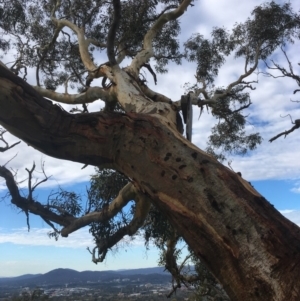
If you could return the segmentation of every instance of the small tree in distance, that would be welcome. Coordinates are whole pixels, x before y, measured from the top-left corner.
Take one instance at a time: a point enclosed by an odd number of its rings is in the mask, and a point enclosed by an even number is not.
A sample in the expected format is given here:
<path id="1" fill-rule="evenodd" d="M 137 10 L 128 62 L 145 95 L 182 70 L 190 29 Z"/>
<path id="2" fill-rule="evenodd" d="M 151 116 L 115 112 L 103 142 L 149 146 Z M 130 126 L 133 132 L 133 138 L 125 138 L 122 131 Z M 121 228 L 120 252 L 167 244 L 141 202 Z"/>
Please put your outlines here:
<path id="1" fill-rule="evenodd" d="M 54 235 L 65 236 L 89 224 L 96 246 L 91 252 L 95 263 L 103 261 L 108 251 L 126 235 L 133 236 L 142 228 L 146 239 L 152 238 L 162 250 L 164 263 L 174 278 L 174 289 L 189 280 L 176 261 L 176 244 L 181 238 L 187 243 L 193 255 L 202 262 L 222 285 L 231 300 L 300 300 L 300 289 L 297 284 L 300 272 L 300 233 L 298 227 L 286 219 L 246 181 L 241 176 L 220 163 L 228 153 L 244 154 L 262 142 L 259 133 L 249 133 L 246 129 L 247 116 L 245 112 L 251 105 L 250 93 L 257 83 L 252 77 L 260 62 L 266 62 L 275 50 L 299 39 L 299 15 L 293 12 L 290 3 L 281 5 L 271 2 L 254 8 L 251 17 L 243 23 L 237 23 L 232 30 L 214 28 L 209 40 L 197 32 L 182 45 L 179 44 L 180 23 L 178 19 L 188 10 L 193 9 L 197 2 L 189 0 L 139 1 L 89 1 L 36 1 L 13 0 L 0 5 L 0 26 L 2 33 L 0 47 L 4 55 L 11 49 L 16 53 L 14 62 L 0 65 L 0 124 L 11 133 L 37 149 L 51 156 L 99 167 L 100 178 L 93 177 L 87 208 L 82 208 L 76 194 L 61 192 L 50 197 L 46 205 L 36 201 L 32 194 L 37 185 L 30 186 L 28 198 L 21 196 L 12 174 L 5 166 L 0 166 L 0 174 L 5 180 L 13 203 L 26 212 L 40 215 L 54 230 Z M 189 85 L 187 93 L 173 100 L 151 89 L 142 74 L 146 70 L 157 84 L 157 73 L 166 73 L 169 61 L 178 64 L 185 60 L 195 63 L 196 83 Z M 182 112 L 190 139 L 190 123 L 189 114 L 191 106 L 207 108 L 216 119 L 205 153 L 183 136 Z M 244 59 L 244 69 L 235 81 L 216 88 L 215 81 L 221 67 L 229 55 Z M 101 112 L 89 112 L 86 104 L 102 100 L 106 104 Z M 55 103 L 82 105 L 82 109 L 75 108 L 70 114 Z M 32 86 L 26 82 L 28 71 L 34 69 L 36 85 Z M 98 62 L 100 52 L 106 52 L 108 59 Z M 76 94 L 70 94 L 68 88 L 78 89 Z M 64 86 L 64 93 L 56 92 L 59 86 Z M 102 85 L 92 85 L 100 78 Z M 121 64 L 126 60 L 130 63 L 125 67 Z M 6 144 L 1 150 L 7 150 L 10 146 Z M 32 176 L 33 168 L 27 172 Z"/>

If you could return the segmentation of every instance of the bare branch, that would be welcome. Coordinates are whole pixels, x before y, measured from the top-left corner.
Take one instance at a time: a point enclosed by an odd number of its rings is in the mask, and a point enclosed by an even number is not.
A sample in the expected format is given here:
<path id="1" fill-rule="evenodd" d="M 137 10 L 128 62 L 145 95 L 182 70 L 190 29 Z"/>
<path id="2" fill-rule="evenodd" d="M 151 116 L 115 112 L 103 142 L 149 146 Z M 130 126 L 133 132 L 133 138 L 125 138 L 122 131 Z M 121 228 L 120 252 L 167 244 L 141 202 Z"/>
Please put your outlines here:
<path id="1" fill-rule="evenodd" d="M 287 77 L 291 78 L 295 80 L 298 86 L 300 86 L 300 76 L 294 73 L 293 67 L 291 61 L 290 61 L 286 52 L 282 46 L 281 47 L 281 51 L 282 51 L 287 62 L 289 71 L 283 67 L 281 66 L 273 60 L 270 61 L 272 62 L 274 67 L 272 67 L 265 61 L 264 60 L 265 64 L 269 70 L 276 70 L 280 71 L 282 75 L 278 76 L 276 76 L 268 72 L 266 73 L 264 72 L 263 74 L 274 78 Z M 290 129 L 282 132 L 275 136 L 270 139 L 269 142 L 272 142 L 282 136 L 284 136 L 284 138 L 292 132 L 300 127 L 300 120 L 298 119 L 293 122 L 291 117 L 289 114 L 286 116 L 289 116 L 291 120 L 291 123 L 295 125 Z M 293 94 L 295 94 L 300 91 L 300 89 L 295 89 L 297 90 L 294 90 Z M 293 101 L 296 102 L 300 102 L 298 101 Z"/>
<path id="2" fill-rule="evenodd" d="M 149 72 L 150 72 L 153 77 L 155 85 L 157 84 L 157 78 L 155 73 L 152 68 L 150 64 L 146 63 L 142 65 L 144 66 L 143 67 L 147 68 Z"/>
<path id="3" fill-rule="evenodd" d="M 73 70 L 74 74 L 69 76 L 66 80 L 64 84 L 65 88 L 65 94 L 69 93 L 68 92 L 68 86 L 69 80 L 75 77 L 76 77 L 83 87 L 85 87 L 85 85 L 82 81 L 80 75 L 84 74 L 87 71 L 81 71 L 83 72 L 77 73 L 77 72 L 72 65 L 71 67 Z"/>
<path id="4" fill-rule="evenodd" d="M 29 211 L 33 214 L 41 216 L 43 219 L 50 220 L 62 226 L 66 226 L 72 222 L 75 218 L 71 216 L 61 216 L 53 212 L 47 208 L 39 202 L 28 199 L 20 195 L 19 190 L 15 181 L 12 173 L 4 166 L 0 166 L 0 176 L 4 178 L 6 182 L 6 185 L 9 191 L 12 198 L 11 203 L 15 205 L 24 211 L 27 215 Z"/>
<path id="5" fill-rule="evenodd" d="M 288 64 L 288 67 L 289 71 L 283 67 L 282 67 L 277 63 L 273 60 L 270 61 L 272 62 L 274 67 L 271 67 L 265 60 L 264 62 L 268 69 L 273 70 L 277 70 L 281 72 L 283 74 L 280 76 L 275 76 L 272 74 L 268 72 L 267 73 L 263 72 L 264 75 L 274 77 L 272 78 L 289 77 L 295 80 L 298 86 L 300 86 L 300 76 L 294 73 L 293 66 L 286 52 L 282 46 L 280 47 Z M 294 91 L 294 94 L 298 92 L 299 91 L 298 89 Z"/>
<path id="6" fill-rule="evenodd" d="M 255 81 L 247 82 L 243 81 L 246 77 L 250 76 L 256 69 L 258 65 L 259 60 L 260 48 L 262 44 L 262 42 L 257 46 L 256 51 L 256 53 L 253 66 L 247 71 L 247 67 L 245 64 L 245 73 L 241 75 L 240 76 L 236 81 L 228 85 L 224 92 L 219 94 L 215 94 L 213 97 L 213 99 L 218 100 L 216 99 L 221 98 L 228 95 L 234 87 L 240 84 L 244 84 L 247 87 L 253 90 L 255 89 L 249 84 L 257 81 Z M 247 62 L 247 57 L 246 60 Z"/>
<path id="7" fill-rule="evenodd" d="M 121 7 L 120 0 L 113 0 L 114 15 L 112 23 L 108 33 L 107 40 L 107 54 L 109 61 L 112 67 L 113 66 L 117 64 L 117 62 L 115 57 L 115 53 L 114 49 L 115 45 L 115 40 L 116 34 L 121 16 Z"/>
<path id="8" fill-rule="evenodd" d="M 9 163 L 15 158 L 17 157 L 17 154 L 16 154 L 11 158 L 3 165 L 4 167 Z"/>
<path id="9" fill-rule="evenodd" d="M 47 89 L 37 86 L 32 87 L 42 96 L 61 103 L 70 104 L 80 104 L 91 103 L 95 101 L 100 99 L 106 102 L 116 101 L 114 95 L 111 94 L 108 90 L 98 87 L 92 87 L 88 88 L 86 92 L 78 94 L 72 94 L 60 93 Z"/>
<path id="10" fill-rule="evenodd" d="M 47 181 L 50 177 L 47 176 L 44 169 L 44 161 L 42 164 L 42 172 L 44 176 L 44 177 L 42 180 L 38 181 L 33 185 L 32 184 L 32 176 L 36 166 L 34 162 L 33 161 L 33 165 L 31 169 L 30 170 L 26 168 L 26 172 L 27 171 L 29 175 L 28 180 L 28 189 L 29 191 L 27 199 L 32 201 L 33 199 L 33 193 L 36 188 L 41 184 Z"/>
<path id="11" fill-rule="evenodd" d="M 0 147 L 0 152 L 4 152 L 12 148 L 20 143 L 22 142 L 20 141 L 15 143 L 11 145 L 8 144 L 6 140 L 5 140 L 3 136 L 4 136 L 4 135 L 7 131 L 0 128 L 0 141 L 2 141 L 5 145 L 5 147 Z"/>
<path id="12" fill-rule="evenodd" d="M 299 123 L 296 123 L 291 129 L 280 133 L 269 140 L 269 142 L 272 142 L 280 137 L 284 135 L 285 136 L 284 138 L 289 134 L 300 127 L 300 121 L 298 118 Z"/>
<path id="13" fill-rule="evenodd" d="M 60 234 L 60 232 L 55 226 L 52 222 L 42 217 L 42 218 L 54 231 L 57 235 L 57 237 L 58 239 L 58 235 Z"/>
<path id="14" fill-rule="evenodd" d="M 29 191 L 28 198 L 29 200 L 33 200 L 32 195 L 33 192 L 32 187 L 32 174 L 35 169 L 35 164 L 33 161 L 33 165 L 31 169 L 32 170 L 30 170 L 26 168 L 26 172 L 27 171 L 29 175 L 28 180 L 28 187 Z"/>

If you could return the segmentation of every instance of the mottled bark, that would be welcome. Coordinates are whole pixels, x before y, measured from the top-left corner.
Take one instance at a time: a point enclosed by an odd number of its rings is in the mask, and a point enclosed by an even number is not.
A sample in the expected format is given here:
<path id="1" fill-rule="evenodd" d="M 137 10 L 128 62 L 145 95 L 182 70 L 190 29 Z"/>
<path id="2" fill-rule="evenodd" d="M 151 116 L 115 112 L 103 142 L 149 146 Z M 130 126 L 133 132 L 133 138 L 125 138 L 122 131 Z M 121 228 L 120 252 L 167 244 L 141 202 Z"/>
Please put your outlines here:
<path id="1" fill-rule="evenodd" d="M 101 112 L 97 113 L 71 115 L 44 99 L 30 86 L 4 68 L 0 66 L 0 124 L 12 133 L 30 145 L 51 156 L 97 166 L 109 163 L 130 178 L 138 191 L 145 194 L 167 216 L 178 232 L 184 238 L 191 248 L 203 261 L 222 284 L 232 301 L 251 301 L 256 300 L 293 301 L 300 300 L 300 228 L 285 218 L 241 177 L 222 165 L 185 139 L 172 127 L 161 121 L 159 117 L 137 113 L 122 114 Z"/>

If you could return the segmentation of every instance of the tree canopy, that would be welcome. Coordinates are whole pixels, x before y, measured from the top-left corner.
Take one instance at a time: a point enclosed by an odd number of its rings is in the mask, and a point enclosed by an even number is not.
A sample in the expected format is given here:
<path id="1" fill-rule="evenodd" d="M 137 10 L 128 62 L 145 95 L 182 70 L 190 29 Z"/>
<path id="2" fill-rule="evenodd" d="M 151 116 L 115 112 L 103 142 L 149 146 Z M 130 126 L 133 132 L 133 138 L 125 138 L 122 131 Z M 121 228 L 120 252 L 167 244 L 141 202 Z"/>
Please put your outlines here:
<path id="1" fill-rule="evenodd" d="M 35 198 L 34 192 L 38 185 L 47 180 L 47 176 L 40 182 L 33 184 L 32 179 L 35 166 L 27 170 L 29 178 L 28 196 L 21 195 L 12 173 L 5 165 L 0 166 L 0 176 L 4 178 L 13 203 L 24 211 L 27 217 L 31 214 L 37 214 L 52 227 L 54 237 L 65 236 L 87 225 L 95 240 L 95 248 L 90 252 L 95 263 L 103 261 L 107 253 L 126 236 L 143 235 L 147 244 L 151 239 L 161 251 L 163 263 L 174 277 L 174 290 L 182 284 L 203 280 L 204 266 L 195 275 L 186 275 L 177 260 L 179 252 L 175 245 L 181 240 L 187 243 L 196 266 L 205 265 L 213 275 L 211 282 L 216 288 L 216 278 L 232 300 L 299 300 L 300 292 L 295 282 L 300 273 L 300 233 L 298 227 L 280 215 L 240 174 L 221 164 L 229 153 L 244 155 L 250 150 L 254 150 L 262 141 L 261 134 L 246 126 L 249 121 L 248 110 L 252 104 L 251 93 L 258 85 L 259 76 L 292 78 L 299 87 L 300 82 L 285 49 L 300 39 L 300 18 L 289 3 L 279 4 L 272 1 L 254 8 L 250 17 L 232 28 L 214 27 L 209 38 L 200 33 L 195 33 L 183 41 L 180 37 L 181 27 L 180 19 L 189 10 L 193 10 L 199 1 L 184 0 L 180 1 L 122 1 L 118 0 L 106 1 L 13 0 L 0 4 L 0 45 L 3 61 L 0 66 L 0 123 L 5 129 L 31 146 L 50 156 L 97 167 L 97 174 L 92 177 L 85 207 L 76 193 L 63 191 L 52 194 L 44 204 Z M 149 87 L 149 77 L 159 87 L 158 74 L 170 73 L 172 66 L 191 62 L 194 66 L 195 82 L 185 83 L 186 93 L 173 100 Z M 211 114 L 214 118 L 206 150 L 202 151 L 191 143 L 191 107 L 198 107 L 199 114 Z M 228 58 L 243 59 L 244 67 L 234 81 L 220 85 L 216 82 L 220 71 Z M 280 65 L 272 55 L 280 48 L 288 63 L 288 69 Z M 270 138 L 270 142 L 299 128 L 300 124 L 297 118 L 292 128 Z M 100 111 L 90 111 L 88 104 L 100 101 L 104 104 Z M 2 153 L 14 146 L 7 143 L 1 129 Z M 60 104 L 73 105 L 69 113 Z"/>

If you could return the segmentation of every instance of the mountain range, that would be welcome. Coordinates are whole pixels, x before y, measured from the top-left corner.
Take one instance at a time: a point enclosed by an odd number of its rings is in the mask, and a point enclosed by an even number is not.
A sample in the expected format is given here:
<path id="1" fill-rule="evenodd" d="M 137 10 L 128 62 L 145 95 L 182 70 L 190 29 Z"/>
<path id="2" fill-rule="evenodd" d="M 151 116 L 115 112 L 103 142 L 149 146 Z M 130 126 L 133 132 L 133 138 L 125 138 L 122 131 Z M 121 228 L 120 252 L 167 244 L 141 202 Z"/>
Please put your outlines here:
<path id="1" fill-rule="evenodd" d="M 148 281 L 152 279 L 158 279 L 167 281 L 171 279 L 170 274 L 162 267 L 154 267 L 152 268 L 146 268 L 126 270 L 106 271 L 87 271 L 79 272 L 75 270 L 69 269 L 61 269 L 63 268 L 56 269 L 44 274 L 28 274 L 16 277 L 0 278 L 0 288 L 7 285 L 14 286 L 33 286 L 52 285 L 73 284 L 80 285 L 81 283 L 106 282 L 112 281 L 116 279 L 122 279 L 126 278 L 130 280 L 130 281 L 138 279 L 140 281 Z"/>

